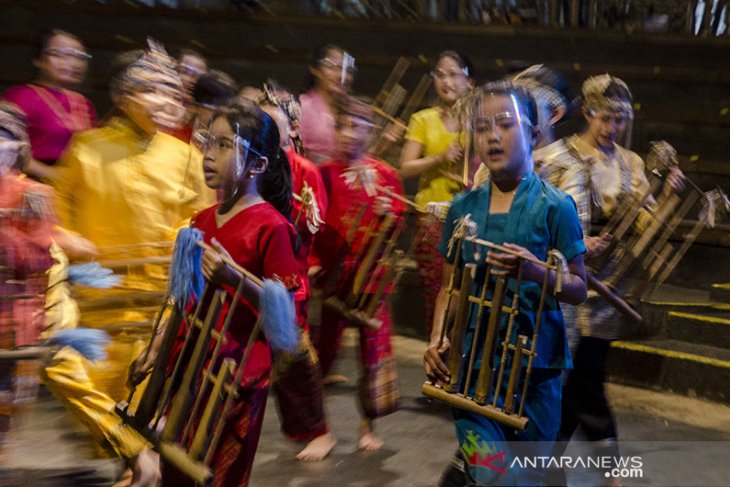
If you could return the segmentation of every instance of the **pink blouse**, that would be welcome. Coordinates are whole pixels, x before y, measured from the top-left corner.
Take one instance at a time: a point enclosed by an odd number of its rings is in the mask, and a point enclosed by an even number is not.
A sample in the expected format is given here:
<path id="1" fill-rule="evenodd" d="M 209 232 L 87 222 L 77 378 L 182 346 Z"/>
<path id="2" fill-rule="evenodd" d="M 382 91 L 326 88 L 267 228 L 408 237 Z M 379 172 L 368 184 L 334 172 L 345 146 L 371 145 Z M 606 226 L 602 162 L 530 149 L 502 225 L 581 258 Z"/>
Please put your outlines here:
<path id="1" fill-rule="evenodd" d="M 16 105 L 23 110 L 28 119 L 28 130 L 31 146 L 32 154 L 35 159 L 53 165 L 65 149 L 72 135 L 77 132 L 93 128 L 96 124 L 96 115 L 91 101 L 79 93 L 64 89 L 60 90 L 36 84 L 15 85 L 4 92 L 1 98 Z"/>
<path id="2" fill-rule="evenodd" d="M 316 164 L 337 158 L 337 139 L 335 127 L 335 117 L 327 103 L 314 89 L 299 96 L 302 112 L 299 133 L 305 148 L 307 157 Z"/>

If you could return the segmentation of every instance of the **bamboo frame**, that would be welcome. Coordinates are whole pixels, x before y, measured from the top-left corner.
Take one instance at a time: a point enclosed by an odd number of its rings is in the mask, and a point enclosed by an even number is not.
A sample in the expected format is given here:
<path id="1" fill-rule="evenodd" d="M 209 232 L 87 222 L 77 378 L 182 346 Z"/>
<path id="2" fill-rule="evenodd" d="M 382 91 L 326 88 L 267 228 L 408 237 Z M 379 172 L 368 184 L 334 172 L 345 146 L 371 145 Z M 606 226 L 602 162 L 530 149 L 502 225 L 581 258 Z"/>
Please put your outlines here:
<path id="1" fill-rule="evenodd" d="M 486 417 L 518 430 L 524 430 L 528 422 L 524 409 L 528 386 L 531 375 L 546 297 L 549 292 L 550 272 L 546 272 L 540 287 L 540 298 L 531 337 L 520 335 L 513 339 L 515 319 L 519 312 L 519 298 L 523 280 L 523 263 L 529 261 L 544 267 L 549 271 L 559 272 L 558 266 L 551 262 L 545 262 L 531 256 L 526 256 L 504 246 L 470 236 L 455 237 L 455 264 L 446 292 L 448 298 L 438 348 L 442 346 L 448 333 L 450 345 L 445 361 L 450 372 L 449 382 L 444 384 L 427 381 L 422 387 L 422 394 Z M 478 279 L 476 264 L 469 263 L 460 268 L 458 263 L 462 257 L 464 241 L 478 246 L 501 251 L 519 257 L 516 276 L 512 278 L 497 277 L 492 285 L 490 277 L 492 266 L 488 264 Z M 464 350 L 465 336 L 472 322 L 473 328 L 470 350 Z M 474 375 L 477 355 L 481 360 L 474 386 Z M 505 338 L 500 342 L 498 338 L 501 333 L 506 315 Z M 498 367 L 495 361 L 498 349 L 500 358 Z M 508 356 L 513 357 L 508 369 Z M 488 313 L 485 324 L 484 315 L 485 309 Z"/>
<path id="2" fill-rule="evenodd" d="M 240 361 L 220 358 L 227 331 L 247 289 L 248 281 L 259 288 L 264 284 L 261 279 L 201 241 L 199 246 L 209 252 L 214 252 L 228 265 L 240 274 L 240 280 L 232 297 L 222 290 L 207 286 L 193 311 L 181 310 L 178 305 L 172 306 L 171 316 L 166 319 L 169 300 L 165 301 L 156 318 L 153 336 L 161 332 L 162 322 L 166 322 L 163 341 L 147 386 L 136 411 L 130 411 L 128 405 L 131 400 L 120 402 L 116 411 L 134 428 L 149 440 L 159 452 L 162 458 L 197 483 L 204 485 L 213 478 L 213 457 L 223 432 L 226 419 L 239 395 L 239 385 L 254 346 L 261 332 L 259 320 L 255 325 L 247 342 Z M 189 326 L 180 353 L 171 373 L 168 372 L 168 364 L 183 322 Z M 226 301 L 229 305 L 227 315 L 221 320 L 221 312 Z M 200 318 L 207 305 L 205 320 Z M 162 417 L 167 418 L 160 432 Z"/>
<path id="3" fill-rule="evenodd" d="M 684 193 L 662 193 L 649 211 L 646 204 L 662 187 L 664 181 L 662 172 L 676 166 L 676 152 L 668 144 L 655 142 L 647 159 L 654 167 L 650 174 L 649 189 L 638 197 L 629 194 L 621 203 L 611 219 L 600 233 L 613 235 L 612 241 L 603 254 L 587 262 L 589 287 L 597 292 L 631 322 L 640 324 L 644 319 L 623 296 L 630 296 L 635 303 L 654 291 L 665 281 L 704 227 L 705 223 L 698 217 L 691 231 L 682 237 L 682 242 L 677 249 L 670 241 L 682 221 L 703 203 L 720 196 L 710 192 L 704 193 L 693 181 L 684 178 L 689 190 Z M 643 214 L 649 224 L 642 232 L 636 232 L 635 224 Z M 719 208 L 722 217 L 727 212 Z"/>
<path id="4" fill-rule="evenodd" d="M 343 266 L 347 253 L 360 233 L 361 238 L 352 260 L 353 264 L 344 272 L 334 271 L 329 273 L 330 279 L 322 288 L 324 307 L 340 316 L 354 326 L 379 329 L 382 323 L 377 317 L 379 310 L 383 304 L 383 299 L 393 277 L 400 278 L 398 266 L 403 254 L 395 249 L 398 237 L 403 228 L 403 219 L 392 213 L 371 219 L 366 226 L 359 225 L 369 206 L 366 202 L 354 210 L 355 218 L 349 219 L 349 229 L 345 238 L 346 243 L 337 259 Z M 376 191 L 410 205 L 417 206 L 413 202 L 382 186 L 376 185 Z"/>

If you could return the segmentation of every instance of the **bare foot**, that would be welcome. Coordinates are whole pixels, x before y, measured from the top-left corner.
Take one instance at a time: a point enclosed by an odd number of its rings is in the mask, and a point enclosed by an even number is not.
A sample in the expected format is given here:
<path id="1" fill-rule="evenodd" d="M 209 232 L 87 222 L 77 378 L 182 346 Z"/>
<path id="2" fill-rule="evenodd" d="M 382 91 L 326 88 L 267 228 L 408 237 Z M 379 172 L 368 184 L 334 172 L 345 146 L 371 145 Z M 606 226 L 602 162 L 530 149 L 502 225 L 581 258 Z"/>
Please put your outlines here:
<path id="1" fill-rule="evenodd" d="M 360 424 L 359 433 L 358 449 L 365 451 L 375 451 L 381 448 L 384 444 L 383 440 L 374 434 L 372 421 L 363 419 Z"/>
<path id="2" fill-rule="evenodd" d="M 332 374 L 325 376 L 323 379 L 323 384 L 326 385 L 331 385 L 341 383 L 348 383 L 349 379 L 345 376 L 343 375 Z"/>
<path id="3" fill-rule="evenodd" d="M 134 467 L 134 473 L 130 487 L 156 487 L 161 482 L 161 476 L 159 460 L 159 455 L 147 447 L 138 454 L 135 460 Z"/>
<path id="4" fill-rule="evenodd" d="M 334 436 L 329 432 L 310 441 L 300 453 L 295 457 L 299 460 L 307 462 L 314 462 L 323 460 L 331 451 L 337 442 Z"/>

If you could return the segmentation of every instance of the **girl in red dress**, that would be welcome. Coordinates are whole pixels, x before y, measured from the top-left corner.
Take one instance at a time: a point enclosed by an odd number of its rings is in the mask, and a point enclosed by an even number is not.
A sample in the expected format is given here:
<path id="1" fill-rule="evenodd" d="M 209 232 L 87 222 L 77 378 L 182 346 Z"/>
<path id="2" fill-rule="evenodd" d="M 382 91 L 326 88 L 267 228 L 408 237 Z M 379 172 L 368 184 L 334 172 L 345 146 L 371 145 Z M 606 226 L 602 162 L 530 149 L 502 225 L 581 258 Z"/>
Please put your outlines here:
<path id="1" fill-rule="evenodd" d="M 206 183 L 211 189 L 222 190 L 222 202 L 201 212 L 193 218 L 192 225 L 203 232 L 205 242 L 214 247 L 218 253 L 204 252 L 202 262 L 203 274 L 208 282 L 233 296 L 241 276 L 221 260 L 221 253 L 261 278 L 278 279 L 292 292 L 301 286 L 304 269 L 296 255 L 299 244 L 297 233 L 290 221 L 292 202 L 291 172 L 285 155 L 279 146 L 279 134 L 275 121 L 253 104 L 237 104 L 215 116 L 206 138 L 203 166 Z M 261 430 L 266 400 L 271 381 L 271 350 L 265 338 L 260 335 L 254 345 L 240 384 L 239 399 L 226 419 L 225 431 L 216 449 L 212 463 L 215 486 L 247 485 Z M 255 297 L 238 304 L 221 352 L 221 360 L 230 357 L 239 361 L 258 316 L 257 301 Z M 192 485 L 192 481 L 185 478 L 171 466 L 165 465 L 163 469 L 163 485 Z M 219 329 L 228 311 L 225 305 L 218 324 Z"/>
<path id="2" fill-rule="evenodd" d="M 342 103 L 336 121 L 340 158 L 325 163 L 319 167 L 327 191 L 328 207 L 324 225 L 315 238 L 310 264 L 309 274 L 322 284 L 336 280 L 340 290 L 352 285 L 352 278 L 367 240 L 362 231 L 356 231 L 354 238 L 348 239 L 351 226 L 361 230 L 391 214 L 400 218 L 405 210 L 403 203 L 379 192 L 381 188 L 386 188 L 388 192 L 403 195 L 402 183 L 396 171 L 384 163 L 366 155 L 365 146 L 373 126 L 371 107 L 351 97 Z M 384 442 L 374 434 L 374 420 L 396 410 L 398 401 L 397 374 L 394 355 L 390 343 L 391 325 L 390 306 L 386 296 L 378 306 L 375 318 L 383 324 L 378 330 L 360 328 L 360 343 L 361 376 L 359 382 L 359 396 L 362 415 L 359 431 L 358 448 L 368 451 L 380 449 Z M 345 322 L 339 315 L 325 306 L 322 312 L 322 320 L 316 345 L 323 375 L 327 377 L 335 360 Z M 324 381 L 334 382 L 337 376 L 331 376 Z M 374 278 L 379 282 L 383 272 Z M 377 282 L 371 289 L 377 289 Z"/>

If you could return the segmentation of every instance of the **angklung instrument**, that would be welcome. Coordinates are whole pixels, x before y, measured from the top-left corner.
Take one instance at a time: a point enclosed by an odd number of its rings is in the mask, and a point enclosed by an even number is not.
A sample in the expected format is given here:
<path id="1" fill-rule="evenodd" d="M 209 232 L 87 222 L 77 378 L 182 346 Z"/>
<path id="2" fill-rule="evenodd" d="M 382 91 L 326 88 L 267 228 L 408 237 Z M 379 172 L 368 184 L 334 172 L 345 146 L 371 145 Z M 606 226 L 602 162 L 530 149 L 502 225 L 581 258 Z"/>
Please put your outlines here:
<path id="1" fill-rule="evenodd" d="M 347 214 L 342 218 L 348 229 L 342 240 L 334 269 L 327 273 L 327 279 L 320 288 L 324 306 L 340 315 L 352 325 L 378 329 L 383 324 L 376 316 L 385 302 L 384 298 L 393 286 L 393 281 L 401 272 L 403 252 L 397 248 L 398 239 L 404 227 L 404 221 L 402 217 L 391 212 L 381 215 L 373 215 L 363 224 L 363 220 L 373 200 L 357 205 L 352 205 Z M 367 194 L 373 197 L 380 193 L 403 202 L 408 200 L 390 189 L 379 184 L 376 171 L 369 167 L 355 168 L 342 175 L 349 184 L 359 184 Z"/>
<path id="2" fill-rule="evenodd" d="M 646 167 L 649 172 L 649 189 L 641 196 L 627 195 L 620 201 L 616 212 L 599 233 L 611 235 L 611 240 L 607 250 L 597 257 L 586 261 L 589 287 L 597 292 L 632 322 L 641 322 L 643 317 L 634 309 L 639 301 L 652 293 L 666 280 L 703 229 L 712 227 L 730 211 L 730 201 L 720 188 L 705 192 L 689 179 L 685 178 L 688 188 L 684 193 L 668 192 L 660 194 L 654 204 L 647 211 L 647 202 L 662 186 L 665 176 L 671 168 L 678 165 L 676 150 L 665 141 L 651 142 L 651 149 L 646 160 Z M 681 244 L 676 248 L 670 241 L 680 225 L 689 216 L 695 216 L 692 228 L 681 236 Z M 617 294 L 620 288 L 622 295 Z"/>
<path id="3" fill-rule="evenodd" d="M 563 276 L 567 269 L 563 256 L 557 251 L 551 251 L 547 262 L 520 254 L 511 249 L 476 237 L 474 224 L 468 215 L 460 220 L 452 235 L 449 245 L 449 252 L 454 258 L 454 266 L 446 291 L 448 298 L 438 345 L 439 350 L 448 338 L 449 345 L 446 361 L 450 374 L 449 383 L 426 381 L 422 387 L 422 394 L 442 401 L 452 406 L 478 414 L 518 430 L 524 430 L 529 420 L 524 412 L 526 396 L 535 357 L 545 301 L 549 293 L 549 271 L 540 286 L 539 300 L 531 335 L 519 333 L 515 320 L 520 313 L 520 290 L 527 284 L 523 279 L 523 263 L 528 260 L 555 272 L 556 278 L 554 292 L 560 292 Z M 484 255 L 483 250 L 496 250 L 518 257 L 516 277 L 489 278 L 493 265 L 487 264 L 483 272 L 477 272 L 477 264 L 458 265 L 467 246 L 469 241 L 477 255 Z M 470 347 L 465 348 L 467 332 L 473 326 L 473 339 Z M 474 370 L 477 358 L 481 358 L 481 368 Z"/>
<path id="4" fill-rule="evenodd" d="M 224 431 L 226 419 L 240 395 L 239 385 L 254 345 L 261 333 L 265 334 L 272 348 L 291 349 L 294 345 L 276 346 L 271 327 L 265 324 L 266 319 L 260 315 L 248 339 L 240 360 L 221 358 L 221 350 L 236 310 L 243 300 L 249 298 L 251 286 L 261 288 L 267 293 L 267 283 L 202 242 L 197 242 L 198 246 L 216 255 L 242 276 L 232 296 L 214 285 L 206 284 L 196 304 L 186 307 L 184 303 L 172 298 L 165 301 L 159 311 L 153 329 L 152 340 L 161 333 L 163 338 L 146 386 L 136 409 L 130 407 L 133 390 L 128 401 L 119 402 L 117 412 L 126 422 L 150 441 L 164 460 L 200 485 L 207 485 L 214 476 L 213 458 Z M 170 366 L 181 327 L 189 327 L 174 365 Z M 287 332 L 298 338 L 292 303 L 291 316 L 287 316 Z M 226 302 L 230 304 L 225 316 L 221 316 Z M 283 294 L 288 300 L 288 290 Z"/>
<path id="5" fill-rule="evenodd" d="M 391 213 L 373 219 L 366 225 L 359 224 L 367 208 L 367 203 L 359 207 L 349 219 L 353 222 L 346 237 L 346 243 L 339 259 L 341 263 L 340 267 L 344 272 L 335 271 L 330 273 L 330 280 L 323 287 L 323 305 L 341 316 L 352 325 L 378 329 L 383 324 L 377 317 L 378 312 L 384 304 L 384 297 L 398 272 L 403 252 L 395 247 L 403 227 L 402 218 Z M 351 258 L 346 255 L 348 251 L 356 241 L 360 242 Z"/>
<path id="6" fill-rule="evenodd" d="M 372 105 L 376 127 L 367 145 L 367 152 L 379 157 L 389 148 L 389 144 L 383 142 L 384 136 L 388 127 L 392 124 L 404 124 L 418 108 L 431 83 L 431 77 L 424 75 L 406 101 L 408 92 L 400 83 L 411 62 L 401 56 L 397 61 L 393 69 L 386 80 L 383 86 L 376 96 Z"/>

